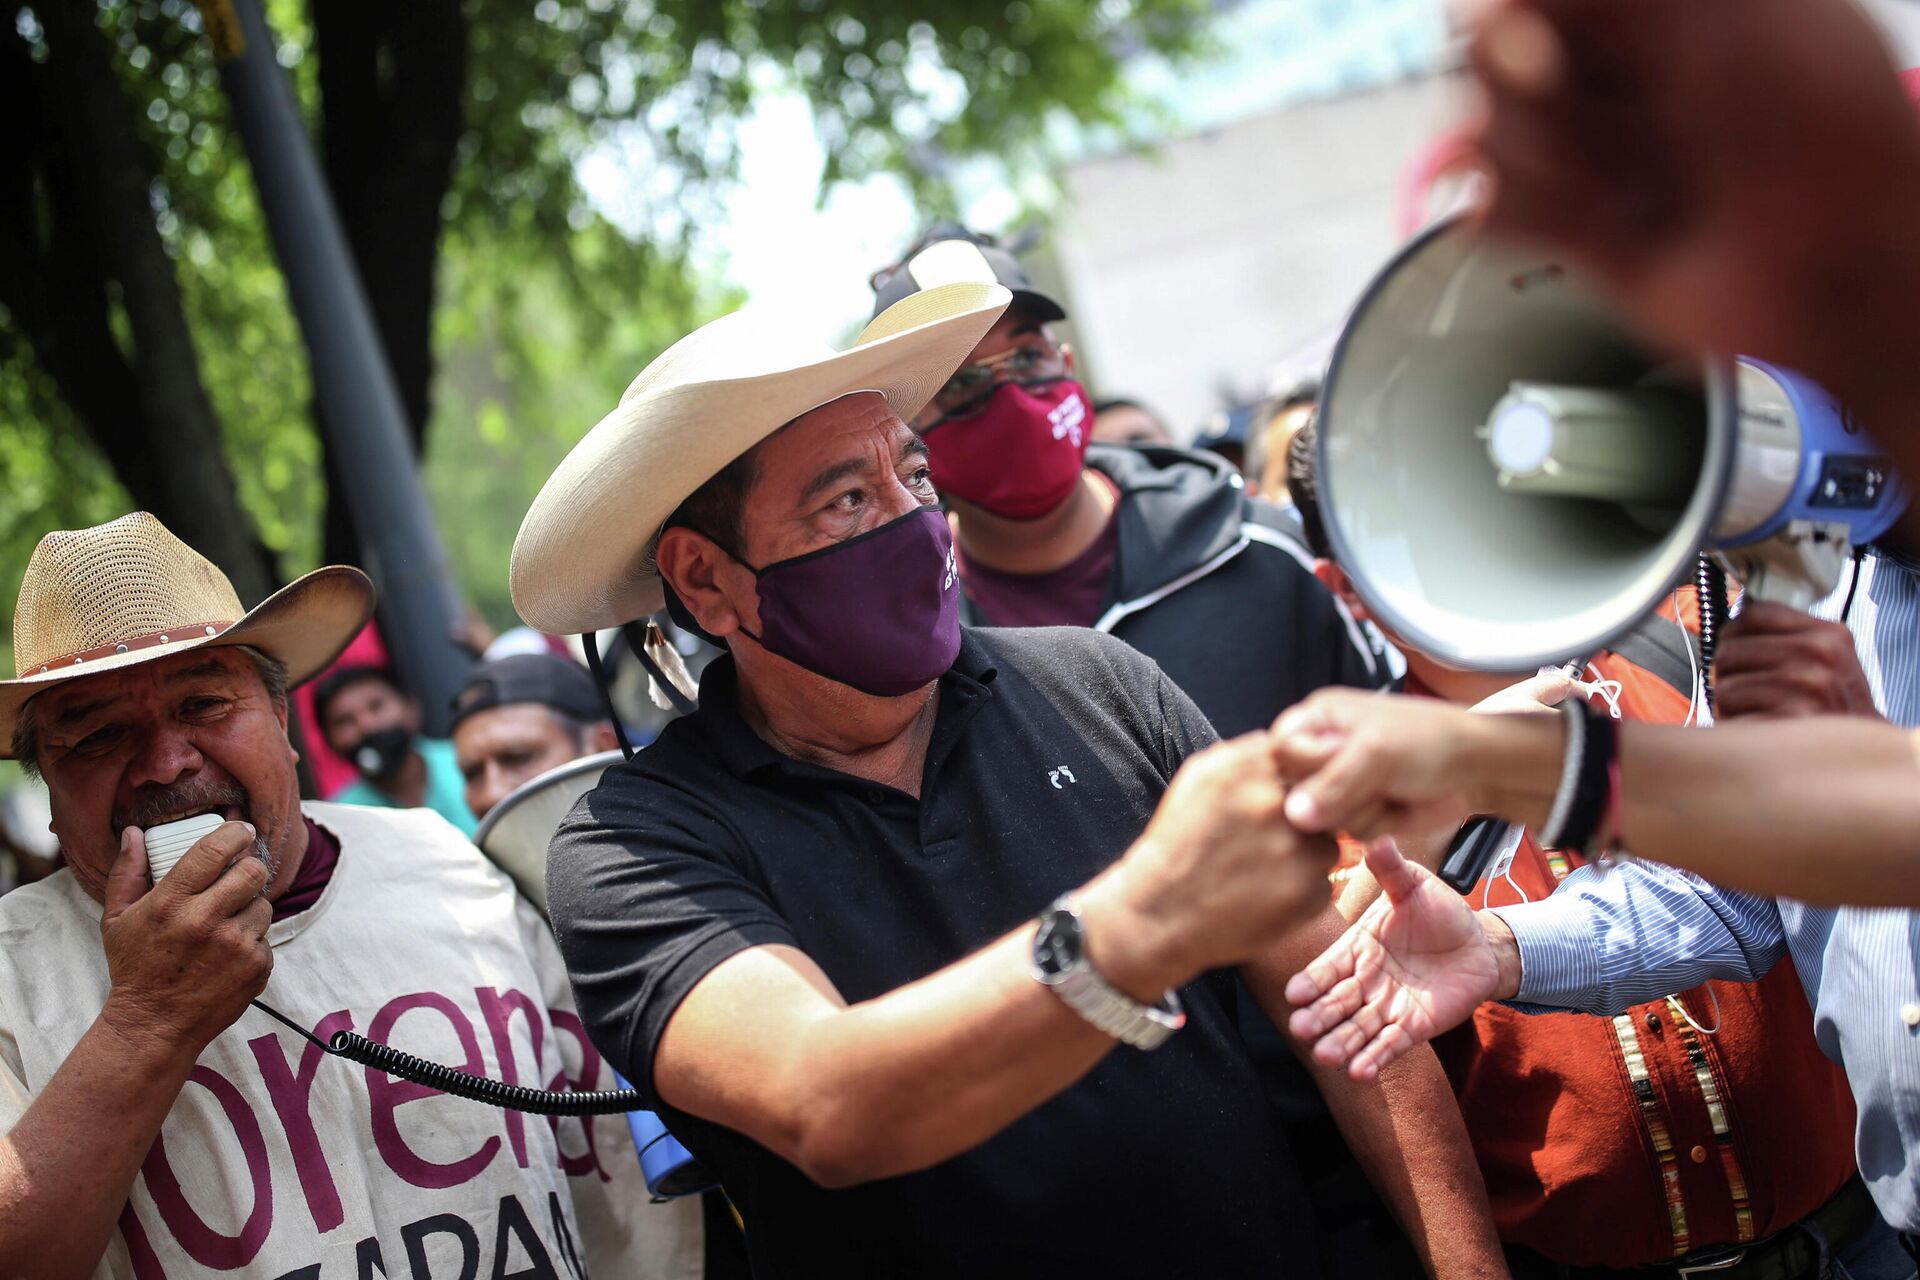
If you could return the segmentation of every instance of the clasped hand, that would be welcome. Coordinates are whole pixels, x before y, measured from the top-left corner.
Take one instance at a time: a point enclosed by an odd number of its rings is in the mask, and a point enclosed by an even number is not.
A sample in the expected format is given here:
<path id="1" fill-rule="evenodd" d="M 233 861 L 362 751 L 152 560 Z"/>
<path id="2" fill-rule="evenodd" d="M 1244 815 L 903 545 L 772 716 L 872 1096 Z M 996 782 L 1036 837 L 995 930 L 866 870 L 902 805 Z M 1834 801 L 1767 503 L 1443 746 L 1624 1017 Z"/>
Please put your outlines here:
<path id="1" fill-rule="evenodd" d="M 1522 683 L 1468 712 L 1438 701 L 1323 690 L 1283 715 L 1273 729 L 1276 750 L 1292 783 L 1284 808 L 1290 821 L 1305 831 L 1342 831 L 1371 841 L 1365 861 L 1383 893 L 1326 951 L 1290 980 L 1285 995 L 1297 1007 L 1288 1024 L 1293 1035 L 1311 1044 L 1315 1060 L 1332 1067 L 1345 1063 L 1352 1079 L 1371 1080 L 1400 1054 L 1464 1020 L 1486 999 L 1513 995 L 1518 985 L 1517 955 L 1499 917 L 1478 914 L 1427 868 L 1406 860 L 1391 835 L 1456 829 L 1465 816 L 1491 808 L 1467 763 L 1490 725 L 1485 716 L 1506 711 L 1541 711 L 1589 688 L 1555 672 Z M 1541 727 L 1557 734 L 1554 720 Z"/>

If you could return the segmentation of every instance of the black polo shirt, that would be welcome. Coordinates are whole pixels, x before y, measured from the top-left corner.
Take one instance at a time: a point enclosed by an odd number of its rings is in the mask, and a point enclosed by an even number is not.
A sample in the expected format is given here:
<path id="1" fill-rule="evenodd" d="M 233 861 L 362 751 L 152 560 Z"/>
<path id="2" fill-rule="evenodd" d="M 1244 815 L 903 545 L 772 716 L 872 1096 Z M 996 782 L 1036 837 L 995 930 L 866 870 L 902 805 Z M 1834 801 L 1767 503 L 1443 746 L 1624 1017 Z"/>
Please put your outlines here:
<path id="1" fill-rule="evenodd" d="M 919 798 L 777 753 L 739 718 L 731 662 L 708 667 L 697 713 L 677 721 L 633 761 L 610 770 L 560 827 L 549 862 L 549 904 L 580 1008 L 596 1044 L 659 1110 L 675 1134 L 720 1177 L 743 1216 L 757 1274 L 780 1276 L 1177 1276 L 1313 1275 L 1314 1239 L 1297 1171 L 1235 1026 L 1231 980 L 1216 973 L 1182 990 L 1189 1024 L 1155 1052 L 1116 1047 L 1079 1082 L 973 1150 L 925 1171 L 842 1190 L 823 1190 L 784 1160 L 743 1135 L 664 1106 L 651 1088 L 653 1053 L 678 1002 L 723 959 L 758 944 L 794 945 L 819 964 L 849 1003 L 881 996 L 978 950 L 1112 863 L 1140 833 L 1180 760 L 1214 737 L 1204 717 L 1151 662 L 1123 643 L 1085 629 L 971 630 L 942 685 Z"/>

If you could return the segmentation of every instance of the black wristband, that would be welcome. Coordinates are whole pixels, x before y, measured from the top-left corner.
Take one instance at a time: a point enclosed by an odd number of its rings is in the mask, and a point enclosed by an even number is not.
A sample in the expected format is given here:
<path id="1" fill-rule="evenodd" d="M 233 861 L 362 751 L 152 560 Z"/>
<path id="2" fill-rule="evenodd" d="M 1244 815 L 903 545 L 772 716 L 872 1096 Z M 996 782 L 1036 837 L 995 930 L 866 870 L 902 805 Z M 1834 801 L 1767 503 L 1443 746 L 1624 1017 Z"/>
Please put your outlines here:
<path id="1" fill-rule="evenodd" d="M 1612 783 L 1612 771 L 1617 745 L 1617 725 L 1609 715 L 1582 709 L 1585 733 L 1580 736 L 1580 758 L 1572 774 L 1573 793 L 1560 831 L 1553 833 L 1553 846 L 1589 854 L 1607 813 Z"/>

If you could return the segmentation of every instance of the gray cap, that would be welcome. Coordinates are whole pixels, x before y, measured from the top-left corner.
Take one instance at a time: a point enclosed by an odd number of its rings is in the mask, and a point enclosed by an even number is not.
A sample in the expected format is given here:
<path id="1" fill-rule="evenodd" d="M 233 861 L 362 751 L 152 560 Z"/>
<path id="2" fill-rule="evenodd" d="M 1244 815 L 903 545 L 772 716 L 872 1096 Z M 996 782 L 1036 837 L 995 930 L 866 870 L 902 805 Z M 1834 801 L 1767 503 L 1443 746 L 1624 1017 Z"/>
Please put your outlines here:
<path id="1" fill-rule="evenodd" d="M 1057 301 L 1035 289 L 1029 277 L 1012 252 L 967 239 L 957 238 L 933 242 L 875 280 L 875 317 L 902 300 L 924 289 L 957 281 L 996 282 L 1013 292 L 1013 306 L 1044 322 L 1066 319 L 1066 313 Z"/>

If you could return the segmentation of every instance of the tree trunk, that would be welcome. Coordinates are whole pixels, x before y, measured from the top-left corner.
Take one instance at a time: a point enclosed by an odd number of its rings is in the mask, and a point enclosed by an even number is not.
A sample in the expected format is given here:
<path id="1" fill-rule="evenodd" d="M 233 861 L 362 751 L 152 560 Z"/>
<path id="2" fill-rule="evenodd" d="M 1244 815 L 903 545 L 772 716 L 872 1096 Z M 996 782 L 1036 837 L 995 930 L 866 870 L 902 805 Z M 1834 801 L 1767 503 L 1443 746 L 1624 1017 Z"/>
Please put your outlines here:
<path id="1" fill-rule="evenodd" d="M 408 417 L 415 456 L 422 454 L 434 369 L 432 337 L 442 205 L 451 181 L 456 149 L 462 134 L 468 28 L 459 0 L 411 0 L 385 5 L 312 2 L 321 102 L 323 160 L 330 187 Z M 329 558 L 357 558 L 358 547 L 330 458 L 326 543 Z"/>
<path id="2" fill-rule="evenodd" d="M 43 225 L 33 219 L 30 199 L 9 208 L 0 292 L 48 373 L 134 500 L 226 572 L 244 602 L 256 602 L 271 591 L 279 578 L 272 558 L 240 504 L 222 444 L 219 422 L 206 393 L 173 265 L 155 223 L 151 197 L 156 169 L 132 122 L 133 108 L 117 76 L 108 42 L 93 20 L 91 6 L 56 4 L 36 8 L 46 31 L 49 59 L 37 67 L 13 50 L 1 75 L 13 93 L 34 98 L 15 120 L 45 122 L 8 131 L 8 157 L 8 172 L 37 176 L 48 211 Z M 111 324 L 116 284 L 133 350 L 123 351 Z"/>

